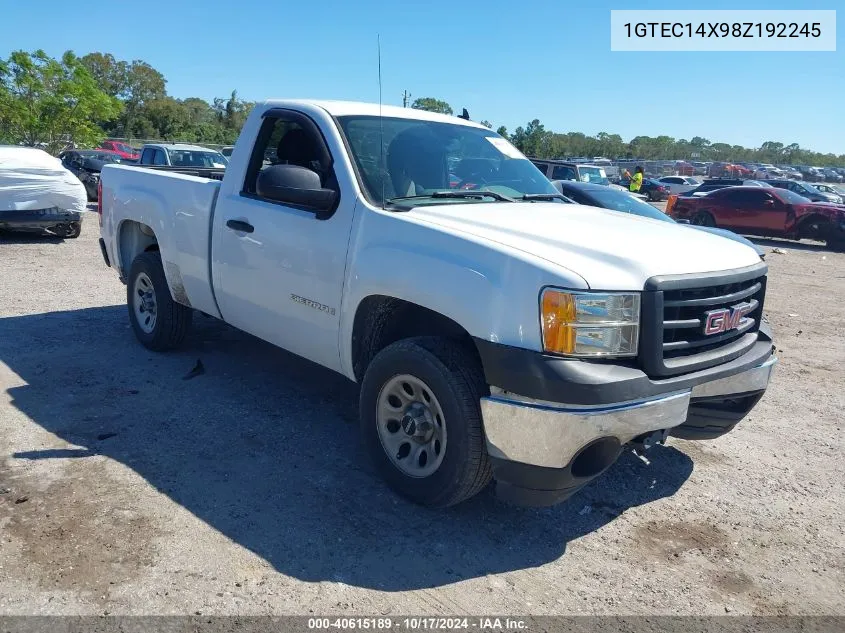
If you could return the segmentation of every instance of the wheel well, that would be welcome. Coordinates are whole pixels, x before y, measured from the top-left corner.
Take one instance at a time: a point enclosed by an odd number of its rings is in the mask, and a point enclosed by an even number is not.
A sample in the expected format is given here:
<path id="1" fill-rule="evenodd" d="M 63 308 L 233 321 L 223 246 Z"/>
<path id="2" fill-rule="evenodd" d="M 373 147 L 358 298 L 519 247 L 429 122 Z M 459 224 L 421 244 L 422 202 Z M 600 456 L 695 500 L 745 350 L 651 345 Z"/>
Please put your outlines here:
<path id="1" fill-rule="evenodd" d="M 801 220 L 797 228 L 798 238 L 804 238 L 824 240 L 827 236 L 832 225 L 830 219 L 821 215 L 810 215 Z"/>
<path id="2" fill-rule="evenodd" d="M 128 275 L 132 263 L 137 255 L 143 252 L 154 251 L 158 251 L 159 247 L 155 233 L 149 226 L 135 221 L 128 220 L 122 223 L 119 231 L 119 253 L 121 265 L 121 269 L 124 275 Z"/>
<path id="3" fill-rule="evenodd" d="M 352 340 L 352 355 L 353 367 L 356 380 L 360 382 L 369 364 L 379 351 L 396 341 L 417 336 L 436 336 L 452 339 L 464 345 L 478 359 L 478 352 L 468 332 L 455 321 L 437 312 L 414 303 L 383 295 L 374 295 L 364 299 L 359 305 L 354 318 Z"/>

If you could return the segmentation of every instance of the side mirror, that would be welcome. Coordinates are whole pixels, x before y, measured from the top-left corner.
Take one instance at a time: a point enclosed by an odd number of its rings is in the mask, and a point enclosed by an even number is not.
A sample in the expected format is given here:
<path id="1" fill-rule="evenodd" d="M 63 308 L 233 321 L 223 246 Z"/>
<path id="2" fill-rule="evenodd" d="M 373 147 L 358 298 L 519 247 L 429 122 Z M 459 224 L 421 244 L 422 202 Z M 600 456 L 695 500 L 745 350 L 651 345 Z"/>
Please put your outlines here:
<path id="1" fill-rule="evenodd" d="M 256 194 L 265 199 L 297 206 L 301 206 L 318 211 L 327 211 L 333 208 L 337 201 L 338 191 L 323 188 L 318 174 L 310 169 L 295 165 L 275 165 L 266 168 L 259 173 L 256 184 Z"/>

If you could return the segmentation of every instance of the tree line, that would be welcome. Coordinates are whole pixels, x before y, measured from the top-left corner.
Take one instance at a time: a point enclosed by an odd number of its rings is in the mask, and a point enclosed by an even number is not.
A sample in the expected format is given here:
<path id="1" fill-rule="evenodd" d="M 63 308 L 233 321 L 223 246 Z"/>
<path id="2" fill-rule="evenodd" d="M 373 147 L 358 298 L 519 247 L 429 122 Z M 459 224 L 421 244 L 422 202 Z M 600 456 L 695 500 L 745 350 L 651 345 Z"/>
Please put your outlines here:
<path id="1" fill-rule="evenodd" d="M 198 97 L 176 98 L 167 94 L 167 81 L 163 74 L 142 60 L 120 61 L 110 53 L 93 52 L 79 57 L 69 50 L 57 60 L 39 50 L 32 52 L 16 51 L 0 62 L 0 143 L 34 145 L 45 144 L 50 151 L 57 151 L 71 142 L 83 147 L 94 147 L 104 138 L 155 139 L 214 144 L 233 144 L 254 103 L 239 99 L 236 89 L 227 96 L 208 101 Z M 791 144 L 769 141 L 756 149 L 711 140 L 697 136 L 689 140 L 664 136 L 638 136 L 626 142 L 620 135 L 603 132 L 593 136 L 578 132 L 556 132 L 548 130 L 539 120 L 535 119 L 510 133 L 503 125 L 496 130 L 526 155 L 543 158 L 574 156 L 603 156 L 611 158 L 710 160 L 737 162 L 745 161 L 833 166 L 845 165 L 845 155 L 823 154 Z M 445 101 L 430 96 L 412 101 L 409 107 L 453 115 L 453 108 Z M 489 121 L 481 120 L 483 126 L 494 127 Z"/>

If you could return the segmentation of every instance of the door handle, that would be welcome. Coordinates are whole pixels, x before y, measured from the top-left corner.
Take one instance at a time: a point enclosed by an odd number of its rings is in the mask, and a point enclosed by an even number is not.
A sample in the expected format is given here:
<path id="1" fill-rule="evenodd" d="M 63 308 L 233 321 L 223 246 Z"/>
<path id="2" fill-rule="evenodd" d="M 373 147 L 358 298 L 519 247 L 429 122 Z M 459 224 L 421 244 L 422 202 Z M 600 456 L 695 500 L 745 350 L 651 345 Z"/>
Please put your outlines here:
<path id="1" fill-rule="evenodd" d="M 252 233 L 254 231 L 254 227 L 246 221 L 236 220 L 229 220 L 226 222 L 226 226 L 231 229 L 236 231 L 248 233 Z"/>

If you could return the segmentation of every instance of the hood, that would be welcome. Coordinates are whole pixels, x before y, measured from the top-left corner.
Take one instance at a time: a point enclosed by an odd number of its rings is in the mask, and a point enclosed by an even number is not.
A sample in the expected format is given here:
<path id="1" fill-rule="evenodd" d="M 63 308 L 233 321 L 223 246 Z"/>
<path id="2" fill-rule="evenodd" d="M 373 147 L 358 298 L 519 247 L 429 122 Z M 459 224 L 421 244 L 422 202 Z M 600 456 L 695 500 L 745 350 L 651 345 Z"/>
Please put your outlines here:
<path id="1" fill-rule="evenodd" d="M 805 211 L 810 211 L 815 210 L 822 211 L 829 215 L 832 214 L 845 214 L 845 204 L 823 201 L 815 201 L 802 205 Z"/>
<path id="2" fill-rule="evenodd" d="M 583 205 L 550 203 L 474 203 L 416 207 L 407 213 L 408 218 L 455 232 L 476 236 L 551 262 L 583 277 L 591 288 L 613 290 L 641 290 L 646 280 L 652 276 L 714 272 L 744 267 L 760 263 L 759 255 L 747 245 L 673 223 Z"/>
<path id="3" fill-rule="evenodd" d="M 761 248 L 746 238 L 730 230 L 713 227 L 709 227 L 693 225 L 684 225 L 696 230 L 704 231 L 708 233 L 729 239 L 753 248 L 761 258 L 765 255 L 765 250 Z"/>

